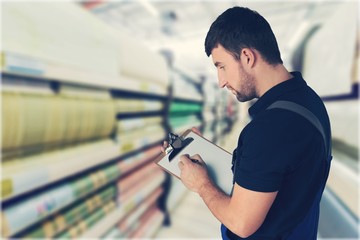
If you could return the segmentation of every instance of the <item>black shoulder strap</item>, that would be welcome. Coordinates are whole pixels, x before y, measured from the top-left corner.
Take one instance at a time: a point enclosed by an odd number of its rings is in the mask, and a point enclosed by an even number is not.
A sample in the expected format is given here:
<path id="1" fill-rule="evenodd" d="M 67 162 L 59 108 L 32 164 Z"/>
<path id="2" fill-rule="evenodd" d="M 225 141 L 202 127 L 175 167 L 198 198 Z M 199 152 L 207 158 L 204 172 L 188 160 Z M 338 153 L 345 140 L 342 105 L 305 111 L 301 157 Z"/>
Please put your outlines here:
<path id="1" fill-rule="evenodd" d="M 321 134 L 323 138 L 325 146 L 326 153 L 328 154 L 328 159 L 331 159 L 331 150 L 327 141 L 324 129 L 321 123 L 317 117 L 310 111 L 306 108 L 296 103 L 288 101 L 276 101 L 267 108 L 268 109 L 272 109 L 277 108 L 284 109 L 297 113 L 302 116 L 315 126 Z"/>
<path id="2" fill-rule="evenodd" d="M 321 198 L 323 190 L 324 190 L 330 167 L 332 157 L 331 154 L 331 141 L 328 142 L 325 134 L 324 127 L 316 116 L 310 111 L 306 108 L 296 103 L 288 101 L 276 101 L 266 109 L 272 109 L 276 108 L 288 110 L 296 113 L 302 116 L 315 126 L 321 134 L 324 140 L 325 152 L 327 154 L 326 165 L 327 171 L 326 175 L 323 180 L 322 185 L 315 197 L 314 202 L 308 211 L 303 220 L 300 221 L 286 239 L 291 240 L 300 239 L 304 239 L 310 236 L 305 236 L 304 233 L 310 233 L 310 231 L 314 231 L 314 235 L 316 238 L 316 232 L 317 228 L 311 228 L 310 226 L 314 225 L 318 221 L 319 215 L 319 205 Z"/>

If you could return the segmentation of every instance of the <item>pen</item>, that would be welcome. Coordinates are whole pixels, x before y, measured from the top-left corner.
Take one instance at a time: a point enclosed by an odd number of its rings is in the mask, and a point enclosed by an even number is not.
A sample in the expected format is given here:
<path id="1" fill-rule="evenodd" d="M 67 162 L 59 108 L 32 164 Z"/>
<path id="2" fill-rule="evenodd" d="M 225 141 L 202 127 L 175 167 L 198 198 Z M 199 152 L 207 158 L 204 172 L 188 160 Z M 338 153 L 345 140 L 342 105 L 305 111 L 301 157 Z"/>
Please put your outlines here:
<path id="1" fill-rule="evenodd" d="M 184 156 L 186 156 L 188 158 L 194 163 L 199 163 L 199 160 L 191 158 L 190 157 L 190 155 L 188 154 L 184 154 Z"/>
<path id="2" fill-rule="evenodd" d="M 195 159 L 189 158 L 193 163 L 199 163 L 199 160 Z"/>

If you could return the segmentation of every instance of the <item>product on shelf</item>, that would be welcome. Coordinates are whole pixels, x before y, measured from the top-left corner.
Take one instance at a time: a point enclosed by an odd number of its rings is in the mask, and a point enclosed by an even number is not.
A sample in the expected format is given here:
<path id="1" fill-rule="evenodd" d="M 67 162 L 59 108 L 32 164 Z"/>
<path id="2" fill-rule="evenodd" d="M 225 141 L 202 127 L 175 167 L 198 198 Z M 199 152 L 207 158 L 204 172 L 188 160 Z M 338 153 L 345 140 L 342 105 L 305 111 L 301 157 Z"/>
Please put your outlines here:
<path id="1" fill-rule="evenodd" d="M 112 211 L 116 208 L 116 202 L 113 200 L 111 200 L 98 209 L 93 213 L 85 219 L 73 226 L 69 229 L 55 237 L 58 238 L 65 239 L 63 238 L 72 239 L 76 239 L 80 237 L 86 230 L 90 228 L 98 222 L 101 218 L 105 217 Z"/>
<path id="2" fill-rule="evenodd" d="M 160 148 L 160 144 L 156 146 L 152 147 L 125 159 L 121 160 L 118 164 L 119 168 L 122 173 L 123 174 L 127 174 L 137 168 L 144 165 L 152 160 L 161 153 Z"/>
<path id="3" fill-rule="evenodd" d="M 128 190 L 136 186 L 136 184 L 141 183 L 143 180 L 151 175 L 154 177 L 155 173 L 159 173 L 159 169 L 158 168 L 153 162 L 149 162 L 136 171 L 132 174 L 120 179 L 120 180 L 117 185 L 123 195 L 127 190 Z"/>
<path id="4" fill-rule="evenodd" d="M 165 136 L 165 132 L 163 128 L 160 124 L 153 124 L 155 125 L 150 125 L 143 128 L 136 129 L 132 131 L 121 133 L 118 134 L 119 143 L 120 147 L 120 152 L 123 154 L 143 147 L 153 143 L 161 141 L 164 137 Z"/>
<path id="5" fill-rule="evenodd" d="M 30 93 L 12 92 L 2 92 L 3 104 L 2 119 L 4 123 L 2 138 L 2 149 L 5 155 L 7 151 L 11 151 L 20 148 L 25 152 L 28 147 L 46 149 L 46 145 L 50 146 L 55 145 L 69 144 L 71 143 L 102 138 L 109 136 L 113 131 L 115 126 L 116 116 L 114 102 L 109 99 L 94 99 L 53 95 L 47 95 Z"/>
<path id="6" fill-rule="evenodd" d="M 43 220 L 44 218 L 65 207 L 77 200 L 107 184 L 120 176 L 120 170 L 116 164 L 113 164 L 90 173 L 80 176 L 75 179 L 31 196 L 24 200 L 10 205 L 1 210 L 2 215 L 8 226 L 3 231 L 9 235 L 13 235 L 31 225 Z"/>
<path id="7" fill-rule="evenodd" d="M 49 238 L 53 237 L 68 228 L 71 227 L 80 221 L 85 219 L 92 213 L 97 209 L 102 206 L 115 196 L 116 192 L 115 186 L 111 185 L 100 192 L 92 195 L 84 201 L 77 202 L 77 203 L 65 211 L 62 211 L 54 216 L 39 224 L 34 228 L 27 232 L 18 236 L 20 238 Z"/>
<path id="8" fill-rule="evenodd" d="M 192 113 L 201 112 L 202 108 L 202 107 L 201 103 L 198 103 L 172 102 L 170 106 L 170 107 L 169 111 L 171 115 L 174 114 L 178 113 L 182 114 L 187 113 L 187 114 Z"/>
<path id="9" fill-rule="evenodd" d="M 161 124 L 163 119 L 159 116 L 154 116 L 156 117 L 137 118 L 124 119 L 118 120 L 117 125 L 117 129 L 118 133 L 129 132 L 138 129 L 145 128 L 146 126 L 153 125 L 159 125 Z"/>
<path id="10" fill-rule="evenodd" d="M 136 230 L 129 234 L 128 238 L 137 238 L 152 237 L 157 229 L 159 228 L 164 218 L 164 214 L 158 209 L 156 205 L 153 205 L 153 206 L 146 211 L 146 212 L 141 218 L 139 222 L 139 226 Z"/>
<path id="11" fill-rule="evenodd" d="M 165 177 L 165 176 L 164 172 L 160 170 L 156 170 L 151 173 L 144 178 L 134 186 L 123 191 L 119 186 L 118 189 L 119 194 L 118 199 L 119 205 L 125 209 L 127 213 L 129 212 L 137 206 L 151 193 L 161 184 Z M 120 184 L 122 180 L 120 180 L 118 184 Z"/>
<path id="12" fill-rule="evenodd" d="M 164 104 L 160 101 L 149 100 L 139 99 L 128 99 L 118 98 L 116 99 L 115 100 L 116 108 L 116 112 L 119 113 L 128 113 L 141 112 L 158 111 L 162 110 Z"/>
<path id="13" fill-rule="evenodd" d="M 1 197 L 3 199 L 12 197 L 22 193 L 30 191 L 36 188 L 59 180 L 98 165 L 116 157 L 119 156 L 119 146 L 113 141 L 109 139 L 83 144 L 77 145 L 71 148 L 61 149 L 27 157 L 20 158 L 2 163 L 2 167 L 3 173 L 1 177 L 2 194 Z"/>
<path id="14" fill-rule="evenodd" d="M 137 207 L 130 212 L 114 227 L 107 232 L 103 237 L 104 238 L 115 238 L 126 237 L 126 235 L 130 233 L 138 224 L 140 218 L 146 211 L 148 209 L 154 204 L 156 204 L 157 198 L 161 195 L 163 191 L 161 187 L 159 187 L 150 195 Z"/>
<path id="15" fill-rule="evenodd" d="M 141 213 L 150 201 L 153 201 L 158 198 L 162 191 L 161 185 L 165 178 L 165 173 L 158 168 L 156 169 L 150 167 L 151 163 L 150 163 L 140 168 L 143 173 L 142 178 L 132 185 L 128 185 L 124 188 L 123 182 L 128 182 L 132 175 L 128 175 L 124 178 L 120 178 L 118 182 L 118 190 L 117 205 L 115 209 L 109 214 L 87 231 L 86 231 L 79 237 L 98 237 L 109 234 L 109 231 L 112 232 L 111 228 L 115 225 L 122 221 L 128 222 L 130 221 L 136 223 L 137 215 L 141 215 Z"/>

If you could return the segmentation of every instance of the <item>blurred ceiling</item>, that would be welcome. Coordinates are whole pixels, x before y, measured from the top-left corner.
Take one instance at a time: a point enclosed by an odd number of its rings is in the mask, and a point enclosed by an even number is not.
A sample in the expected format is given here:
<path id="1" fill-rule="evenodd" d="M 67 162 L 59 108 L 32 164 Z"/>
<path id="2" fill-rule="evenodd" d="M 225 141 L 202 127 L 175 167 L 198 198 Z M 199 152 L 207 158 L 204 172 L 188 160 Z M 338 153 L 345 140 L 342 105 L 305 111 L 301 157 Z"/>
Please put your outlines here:
<path id="1" fill-rule="evenodd" d="M 84 7 L 109 24 L 121 31 L 126 31 L 132 36 L 143 42 L 151 49 L 155 51 L 167 50 L 172 52 L 174 56 L 174 65 L 182 69 L 186 69 L 193 76 L 205 75 L 216 80 L 216 71 L 212 64 L 211 59 L 207 57 L 204 51 L 204 39 L 211 24 L 216 18 L 220 14 L 228 8 L 236 5 L 250 8 L 257 11 L 267 19 L 276 36 L 284 59 L 294 47 L 293 43 L 301 36 L 301 31 L 306 24 L 321 24 L 331 16 L 343 1 L 274 1 L 256 1 L 252 0 L 234 1 L 150 1 L 146 0 L 106 1 L 91 1 L 81 2 Z"/>

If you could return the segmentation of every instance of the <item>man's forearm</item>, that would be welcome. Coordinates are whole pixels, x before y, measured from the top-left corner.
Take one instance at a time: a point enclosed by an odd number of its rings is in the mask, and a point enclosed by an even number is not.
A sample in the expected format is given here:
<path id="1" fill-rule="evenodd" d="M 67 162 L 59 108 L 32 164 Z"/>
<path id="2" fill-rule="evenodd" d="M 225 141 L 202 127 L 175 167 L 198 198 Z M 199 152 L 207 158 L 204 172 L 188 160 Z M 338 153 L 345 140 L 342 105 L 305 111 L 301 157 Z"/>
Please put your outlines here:
<path id="1" fill-rule="evenodd" d="M 192 156 L 192 158 L 198 160 L 200 163 L 193 163 L 188 156 L 183 155 L 180 159 L 179 164 L 178 164 L 181 171 L 181 180 L 188 189 L 198 193 L 214 216 L 230 230 L 238 235 L 242 235 L 243 228 L 247 228 L 246 222 L 247 218 L 246 217 L 247 205 L 242 203 L 239 196 L 235 198 L 228 195 L 219 188 L 212 182 L 207 173 L 205 164 L 201 157 L 197 155 Z M 245 209 L 241 206 L 246 206 Z"/>
<path id="2" fill-rule="evenodd" d="M 210 181 L 202 185 L 199 189 L 198 193 L 215 217 L 236 235 L 243 237 L 247 237 L 254 233 L 259 228 L 263 222 L 273 202 L 277 195 L 277 192 L 258 192 L 249 190 L 235 184 L 233 193 L 231 198 Z"/>
<path id="3" fill-rule="evenodd" d="M 201 187 L 198 192 L 201 198 L 202 198 L 204 202 L 212 213 L 220 222 L 225 223 L 227 222 L 226 218 L 227 218 L 231 198 L 214 184 L 212 182 L 208 182 Z"/>

